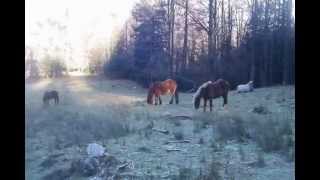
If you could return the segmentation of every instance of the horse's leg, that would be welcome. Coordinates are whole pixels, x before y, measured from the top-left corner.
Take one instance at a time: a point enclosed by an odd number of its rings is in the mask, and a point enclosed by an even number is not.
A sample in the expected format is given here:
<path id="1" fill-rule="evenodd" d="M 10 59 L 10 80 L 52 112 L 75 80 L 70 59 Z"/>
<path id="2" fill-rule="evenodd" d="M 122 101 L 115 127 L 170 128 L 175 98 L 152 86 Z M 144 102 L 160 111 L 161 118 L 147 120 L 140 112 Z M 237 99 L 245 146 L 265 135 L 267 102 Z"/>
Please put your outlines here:
<path id="1" fill-rule="evenodd" d="M 223 100 L 224 100 L 223 104 L 223 108 L 228 102 L 227 103 L 228 99 L 228 95 L 227 94 L 223 96 Z"/>
<path id="2" fill-rule="evenodd" d="M 179 104 L 179 95 L 177 90 L 176 89 L 175 96 L 176 104 Z"/>
<path id="3" fill-rule="evenodd" d="M 169 104 L 173 104 L 174 93 L 173 95 L 172 93 L 171 99 L 169 103 Z"/>
<path id="4" fill-rule="evenodd" d="M 159 104 L 158 103 L 158 95 L 155 95 L 155 105 Z"/>
<path id="5" fill-rule="evenodd" d="M 204 99 L 204 113 L 206 110 L 207 99 Z"/>
<path id="6" fill-rule="evenodd" d="M 162 103 L 161 96 L 160 95 L 158 96 L 159 100 L 159 105 L 163 104 Z"/>
<path id="7" fill-rule="evenodd" d="M 210 105 L 210 113 L 212 110 L 213 105 L 212 101 L 214 100 L 210 99 L 209 101 Z"/>

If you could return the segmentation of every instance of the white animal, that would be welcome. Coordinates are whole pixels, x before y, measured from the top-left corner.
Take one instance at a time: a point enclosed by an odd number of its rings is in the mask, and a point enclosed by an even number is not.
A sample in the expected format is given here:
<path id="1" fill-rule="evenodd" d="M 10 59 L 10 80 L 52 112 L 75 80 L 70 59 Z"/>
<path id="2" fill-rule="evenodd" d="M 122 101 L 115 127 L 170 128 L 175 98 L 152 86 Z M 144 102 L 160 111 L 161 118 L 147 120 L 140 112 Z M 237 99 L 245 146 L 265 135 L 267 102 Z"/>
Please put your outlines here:
<path id="1" fill-rule="evenodd" d="M 250 81 L 246 84 L 242 85 L 238 85 L 237 87 L 237 91 L 238 93 L 245 92 L 249 92 L 253 91 L 253 81 Z"/>

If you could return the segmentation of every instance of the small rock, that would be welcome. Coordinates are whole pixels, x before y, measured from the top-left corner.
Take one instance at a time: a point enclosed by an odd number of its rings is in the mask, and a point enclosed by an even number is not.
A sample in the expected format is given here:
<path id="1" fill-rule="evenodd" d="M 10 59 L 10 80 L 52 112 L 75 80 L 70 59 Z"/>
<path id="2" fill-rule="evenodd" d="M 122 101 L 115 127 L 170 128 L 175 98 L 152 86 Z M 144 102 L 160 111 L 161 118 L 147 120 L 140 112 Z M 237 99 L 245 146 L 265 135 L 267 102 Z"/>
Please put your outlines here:
<path id="1" fill-rule="evenodd" d="M 96 143 L 93 143 L 89 144 L 87 148 L 87 152 L 90 158 L 91 157 L 96 157 L 103 156 L 104 154 L 105 148 L 102 146 Z"/>
<path id="2" fill-rule="evenodd" d="M 102 180 L 102 178 L 98 177 L 93 177 L 88 180 Z"/>
<path id="3" fill-rule="evenodd" d="M 271 112 L 264 106 L 260 105 L 261 106 L 254 107 L 252 111 L 253 112 L 259 114 L 267 114 Z"/>
<path id="4" fill-rule="evenodd" d="M 55 171 L 53 171 L 53 172 L 46 175 L 41 179 L 46 180 L 55 180 L 68 179 L 69 176 L 70 178 L 70 174 L 71 175 L 69 171 L 65 169 L 59 169 Z"/>
<path id="5" fill-rule="evenodd" d="M 73 173 L 78 173 L 84 176 L 90 176 L 95 175 L 98 171 L 99 165 L 99 161 L 95 158 L 88 158 L 84 159 L 78 160 L 72 162 L 71 165 L 70 172 Z"/>

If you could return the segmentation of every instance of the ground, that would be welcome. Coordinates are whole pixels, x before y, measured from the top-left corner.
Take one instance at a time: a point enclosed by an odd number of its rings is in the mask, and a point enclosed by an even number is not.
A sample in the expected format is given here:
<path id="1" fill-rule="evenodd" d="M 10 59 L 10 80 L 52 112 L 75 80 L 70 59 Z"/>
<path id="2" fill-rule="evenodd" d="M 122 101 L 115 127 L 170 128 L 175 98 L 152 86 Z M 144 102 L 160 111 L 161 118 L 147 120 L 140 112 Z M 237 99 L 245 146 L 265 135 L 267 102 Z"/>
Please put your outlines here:
<path id="1" fill-rule="evenodd" d="M 212 172 L 213 163 L 221 179 L 267 180 L 294 180 L 294 159 L 290 149 L 281 148 L 277 151 L 263 151 L 257 142 L 252 138 L 240 139 L 232 134 L 228 134 L 229 124 L 222 133 L 223 123 L 232 119 L 241 119 L 244 123 L 245 128 L 250 132 L 252 122 L 265 120 L 288 121 L 294 137 L 295 105 L 294 86 L 279 86 L 255 89 L 253 92 L 240 94 L 230 91 L 228 108 L 222 108 L 223 99 L 214 99 L 214 112 L 203 112 L 202 108 L 195 110 L 192 104 L 192 93 L 179 93 L 180 103 L 168 105 L 169 97 L 162 97 L 163 103 L 160 107 L 146 104 L 147 89 L 142 88 L 134 82 L 125 80 L 111 80 L 94 77 L 83 77 L 79 76 L 52 80 L 43 80 L 26 84 L 26 178 L 32 180 L 42 179 L 42 178 L 58 169 L 67 168 L 74 159 L 85 156 L 87 145 L 92 142 L 97 142 L 106 148 L 107 153 L 117 158 L 122 162 L 132 162 L 134 166 L 126 172 L 126 177 L 141 179 L 168 179 L 181 178 L 183 173 L 188 172 L 194 176 Z M 48 89 L 59 90 L 60 102 L 59 106 L 42 107 L 42 98 L 43 92 Z M 167 142 L 182 139 L 188 141 L 184 143 Z M 69 179 L 90 179 L 85 177 L 73 176 Z M 254 111 L 262 106 L 266 113 Z M 259 157 L 263 159 L 264 165 L 258 165 Z M 161 133 L 156 130 L 166 130 L 170 133 Z M 178 151 L 168 151 L 174 148 Z"/>

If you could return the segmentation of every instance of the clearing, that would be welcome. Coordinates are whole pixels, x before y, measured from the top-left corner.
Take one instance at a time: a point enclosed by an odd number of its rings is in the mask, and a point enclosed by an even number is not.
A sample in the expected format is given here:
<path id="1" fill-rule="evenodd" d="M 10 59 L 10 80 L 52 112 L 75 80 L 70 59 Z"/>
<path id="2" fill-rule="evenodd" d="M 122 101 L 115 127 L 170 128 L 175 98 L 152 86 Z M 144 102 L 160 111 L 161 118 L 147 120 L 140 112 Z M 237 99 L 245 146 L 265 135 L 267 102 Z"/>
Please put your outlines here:
<path id="1" fill-rule="evenodd" d="M 192 93 L 179 93 L 180 105 L 169 105 L 169 96 L 163 97 L 163 104 L 159 106 L 151 106 L 146 104 L 147 89 L 142 88 L 134 82 L 125 80 L 108 80 L 103 78 L 79 76 L 52 80 L 44 80 L 26 84 L 25 94 L 26 110 L 26 179 L 34 180 L 41 179 L 65 179 L 60 177 L 46 176 L 62 168 L 68 169 L 73 160 L 86 156 L 86 148 L 89 143 L 96 142 L 106 147 L 106 152 L 122 162 L 133 162 L 134 166 L 121 173 L 122 179 L 183 179 L 209 174 L 222 179 L 253 180 L 294 180 L 294 137 L 295 103 L 294 86 L 281 86 L 266 88 L 260 88 L 250 93 L 238 94 L 234 91 L 230 91 L 228 109 L 222 108 L 222 99 L 214 99 L 213 112 L 203 112 L 202 107 L 196 111 L 192 104 Z M 55 89 L 59 91 L 60 99 L 60 104 L 46 109 L 42 109 L 42 98 L 43 92 L 48 89 Z M 72 174 L 69 179 L 87 179 L 91 178 Z M 165 130 L 169 133 L 163 133 L 156 130 Z"/>

